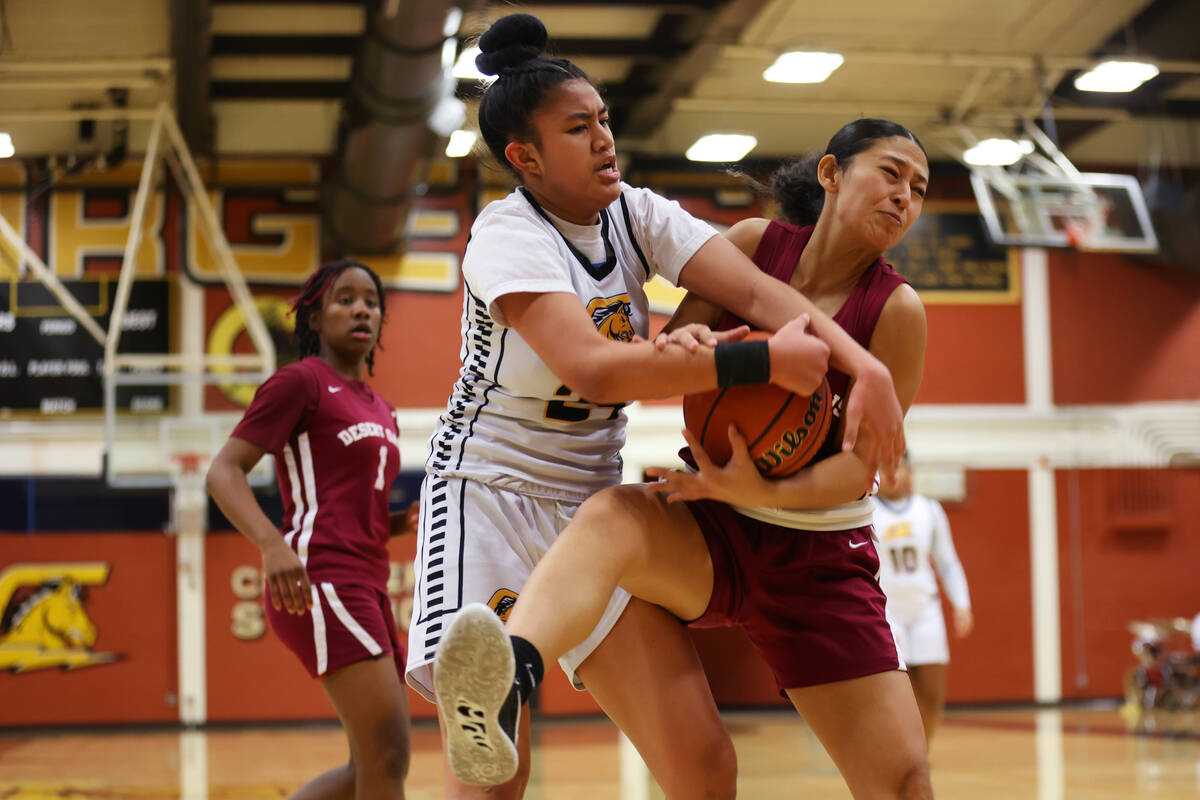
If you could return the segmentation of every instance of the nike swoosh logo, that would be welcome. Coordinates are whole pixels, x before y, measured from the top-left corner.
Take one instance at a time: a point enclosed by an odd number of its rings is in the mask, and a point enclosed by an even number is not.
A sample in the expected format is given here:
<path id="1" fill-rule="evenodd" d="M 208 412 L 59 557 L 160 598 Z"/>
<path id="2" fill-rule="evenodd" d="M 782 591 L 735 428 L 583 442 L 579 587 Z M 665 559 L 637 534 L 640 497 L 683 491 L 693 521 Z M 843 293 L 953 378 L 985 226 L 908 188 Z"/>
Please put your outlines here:
<path id="1" fill-rule="evenodd" d="M 345 387 L 340 387 L 328 386 L 328 391 L 332 394 L 336 393 L 342 390 Z"/>
<path id="2" fill-rule="evenodd" d="M 862 547 L 868 544 L 869 540 L 858 542 L 850 541 L 849 545 L 851 549 L 857 549 Z"/>

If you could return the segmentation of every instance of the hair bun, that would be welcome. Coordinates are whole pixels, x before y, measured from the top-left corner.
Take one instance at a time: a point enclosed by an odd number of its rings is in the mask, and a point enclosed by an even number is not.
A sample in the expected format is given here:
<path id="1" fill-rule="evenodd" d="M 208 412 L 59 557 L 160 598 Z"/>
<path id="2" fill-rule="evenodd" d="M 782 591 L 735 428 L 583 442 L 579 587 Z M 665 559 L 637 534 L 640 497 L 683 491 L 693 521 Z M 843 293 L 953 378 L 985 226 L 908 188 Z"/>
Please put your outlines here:
<path id="1" fill-rule="evenodd" d="M 548 36 L 545 26 L 537 17 L 527 14 L 519 13 L 503 17 L 495 21 L 479 40 L 480 53 L 474 62 L 481 73 L 488 75 L 499 75 L 503 69 L 514 67 L 539 56 L 547 45 Z"/>

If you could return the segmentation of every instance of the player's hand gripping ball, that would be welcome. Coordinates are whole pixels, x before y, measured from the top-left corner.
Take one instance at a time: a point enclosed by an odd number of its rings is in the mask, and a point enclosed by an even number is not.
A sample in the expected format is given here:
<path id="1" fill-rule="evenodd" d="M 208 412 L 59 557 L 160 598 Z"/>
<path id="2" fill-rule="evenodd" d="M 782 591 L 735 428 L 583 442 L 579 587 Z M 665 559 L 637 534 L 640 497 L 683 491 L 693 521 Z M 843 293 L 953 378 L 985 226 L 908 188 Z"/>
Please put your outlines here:
<path id="1" fill-rule="evenodd" d="M 728 436 L 728 426 L 733 423 L 746 439 L 751 457 L 764 477 L 775 479 L 793 474 L 807 464 L 821 448 L 831 424 L 831 400 L 828 380 L 823 380 L 819 388 L 808 397 L 797 395 L 772 384 L 760 384 L 726 387 L 683 397 L 684 425 L 698 440 L 709 457 L 718 466 L 725 465 L 732 452 Z M 762 332 L 751 333 L 748 339 L 766 337 Z"/>

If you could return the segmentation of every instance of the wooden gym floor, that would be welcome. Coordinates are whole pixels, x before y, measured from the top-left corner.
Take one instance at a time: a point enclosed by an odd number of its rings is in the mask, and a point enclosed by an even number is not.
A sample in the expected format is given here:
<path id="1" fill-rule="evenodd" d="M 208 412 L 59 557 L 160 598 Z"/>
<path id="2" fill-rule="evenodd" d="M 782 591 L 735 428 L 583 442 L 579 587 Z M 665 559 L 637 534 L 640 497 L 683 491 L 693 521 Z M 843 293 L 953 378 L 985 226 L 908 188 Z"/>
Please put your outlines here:
<path id="1" fill-rule="evenodd" d="M 1179 799 L 1200 797 L 1200 748 L 1195 717 L 1161 720 L 1158 734 L 1129 734 L 1116 709 L 1068 709 L 1051 711 L 1018 710 L 950 711 L 930 753 L 935 789 L 940 800 L 1127 800 L 1131 798 Z M 317 773 L 346 759 L 343 733 L 331 724 L 289 727 L 217 728 L 205 732 L 153 731 L 49 732 L 10 730 L 0 734 L 0 799 L 9 800 L 40 798 L 282 798 Z M 535 800 L 655 800 L 662 797 L 607 720 L 536 723 L 533 777 L 526 797 Z M 740 757 L 739 797 L 749 800 L 776 800 L 780 798 L 849 798 L 848 792 L 817 740 L 794 713 L 773 711 L 731 713 L 725 717 Z M 410 800 L 443 798 L 437 729 L 421 724 L 413 734 L 414 753 L 407 794 Z"/>

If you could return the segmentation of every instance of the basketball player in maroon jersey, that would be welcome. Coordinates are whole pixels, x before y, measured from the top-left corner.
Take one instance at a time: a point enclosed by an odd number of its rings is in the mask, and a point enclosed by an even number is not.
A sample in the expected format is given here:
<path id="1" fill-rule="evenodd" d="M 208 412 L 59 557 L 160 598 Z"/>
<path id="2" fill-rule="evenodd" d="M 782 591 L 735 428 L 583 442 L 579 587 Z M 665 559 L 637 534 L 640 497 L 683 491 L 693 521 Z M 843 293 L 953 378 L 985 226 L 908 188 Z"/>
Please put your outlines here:
<path id="1" fill-rule="evenodd" d="M 260 386 L 247 412 L 209 468 L 207 489 L 229 520 L 261 550 L 268 595 L 267 615 L 273 630 L 325 689 L 348 736 L 351 760 L 315 778 L 296 792 L 294 798 L 404 797 L 403 784 L 409 763 L 409 709 L 403 678 L 404 657 L 386 588 L 389 572 L 387 539 L 412 527 L 411 512 L 390 515 L 387 498 L 399 470 L 398 433 L 391 406 L 362 380 L 372 369 L 384 314 L 385 296 L 377 274 L 353 260 L 325 264 L 308 281 L 294 307 L 296 318 L 295 339 L 302 359 L 281 368 Z M 245 476 L 267 452 L 273 454 L 284 508 L 283 532 L 261 512 Z"/>
<path id="2" fill-rule="evenodd" d="M 871 506 L 861 487 L 872 480 L 860 451 L 840 451 L 835 429 L 812 465 L 791 477 L 769 482 L 759 474 L 738 431 L 730 427 L 734 455 L 725 467 L 716 467 L 685 431 L 698 471 L 650 470 L 659 484 L 606 488 L 585 502 L 530 577 L 504 628 L 484 606 L 464 608 L 444 638 L 436 669 L 462 690 L 462 704 L 479 710 L 481 740 L 494 748 L 497 729 L 511 738 L 511 709 L 528 698 L 542 658 L 553 660 L 587 635 L 617 585 L 697 626 L 741 625 L 773 671 L 778 685 L 823 742 L 856 798 L 932 798 L 921 719 L 886 619 L 871 528 Z M 799 289 L 890 369 L 905 412 L 915 396 L 922 375 L 926 333 L 924 310 L 916 293 L 882 258 L 919 216 L 928 182 L 928 162 L 922 146 L 906 128 L 884 120 L 860 119 L 840 129 L 822 155 L 781 169 L 772 186 L 789 223 L 754 219 L 735 224 L 727 236 L 765 272 Z M 671 322 L 726 330 L 743 323 L 725 310 L 689 294 Z M 828 375 L 838 420 L 850 378 L 832 367 Z M 477 758 L 485 763 L 491 752 L 480 746 Z"/>

